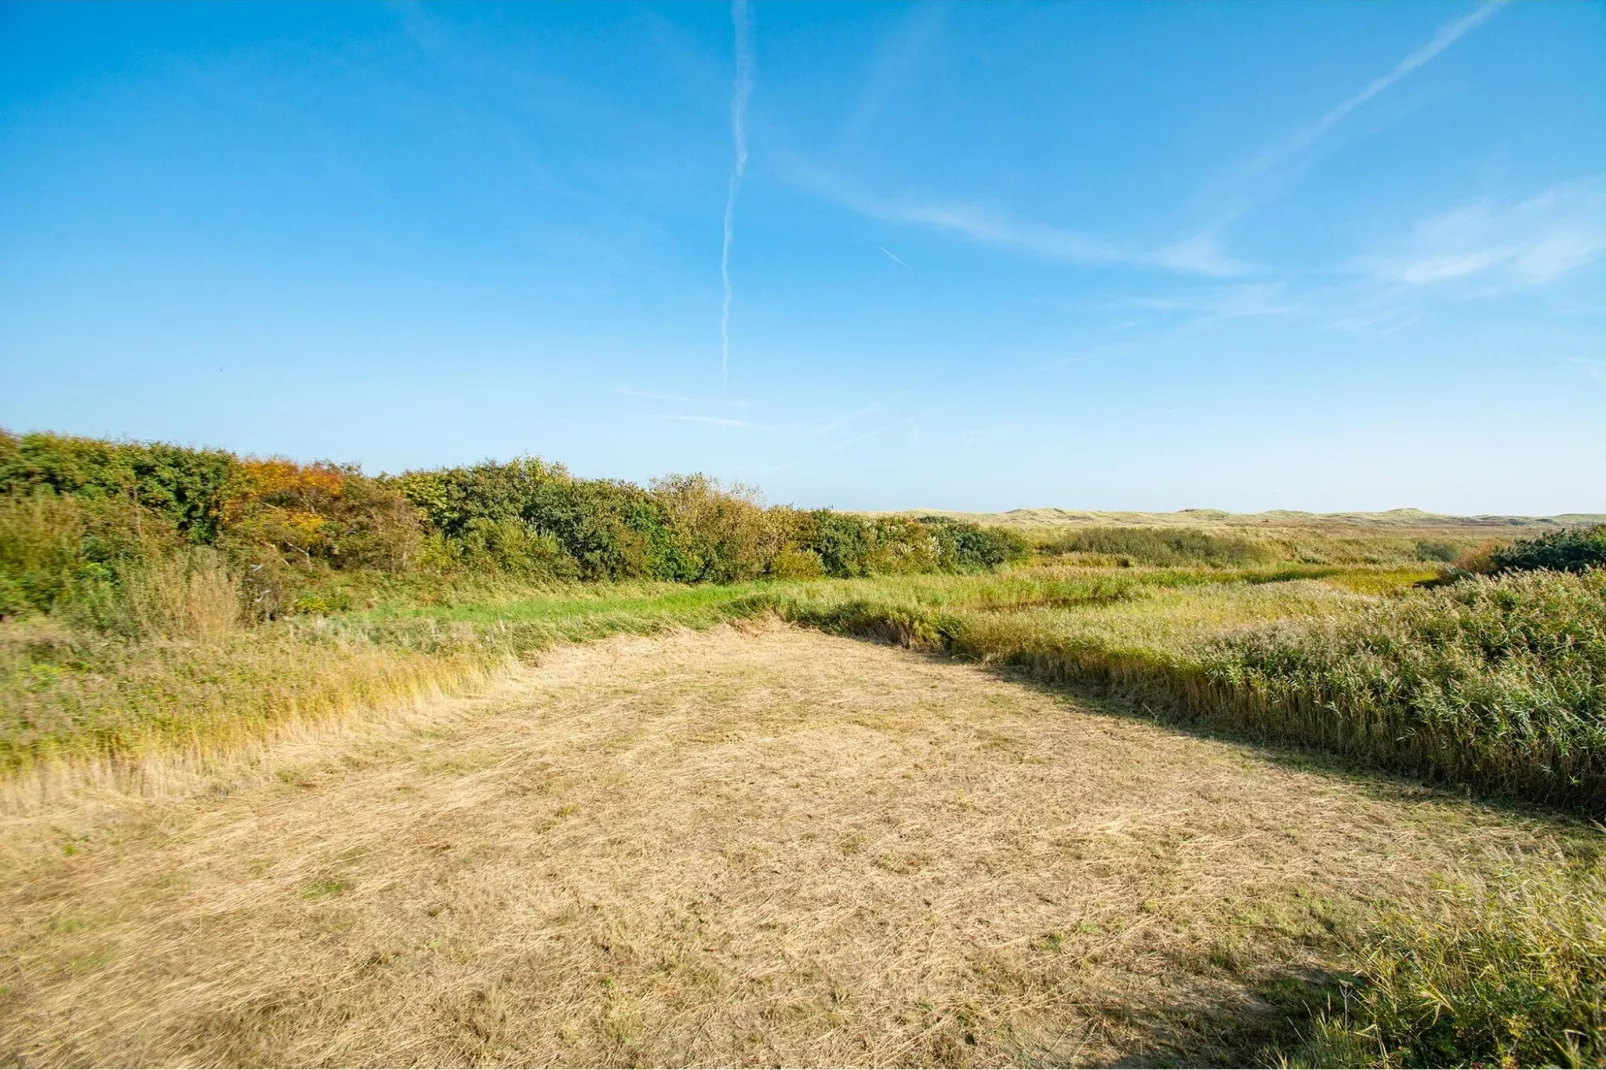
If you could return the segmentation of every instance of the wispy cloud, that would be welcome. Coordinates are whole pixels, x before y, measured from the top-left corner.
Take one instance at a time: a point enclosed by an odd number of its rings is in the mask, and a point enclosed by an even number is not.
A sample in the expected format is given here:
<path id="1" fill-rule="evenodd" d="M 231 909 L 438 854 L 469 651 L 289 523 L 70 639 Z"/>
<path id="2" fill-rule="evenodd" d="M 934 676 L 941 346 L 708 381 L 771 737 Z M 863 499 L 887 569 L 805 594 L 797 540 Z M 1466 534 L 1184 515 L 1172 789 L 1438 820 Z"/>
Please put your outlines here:
<path id="1" fill-rule="evenodd" d="M 943 232 L 981 244 L 1018 250 L 1060 261 L 1093 265 L 1116 264 L 1156 267 L 1185 274 L 1214 276 L 1238 274 L 1244 267 L 1221 252 L 1208 235 L 1152 248 L 1119 243 L 1060 227 L 1016 220 L 1005 212 L 977 204 L 929 200 L 916 197 L 884 197 L 862 190 L 819 168 L 794 159 L 786 162 L 783 171 L 792 181 L 856 213 L 881 221 Z"/>
<path id="2" fill-rule="evenodd" d="M 724 399 L 702 398 L 624 388 L 620 388 L 614 392 L 620 395 L 650 400 L 699 405 L 709 404 L 744 409 L 750 405 L 746 399 Z"/>
<path id="3" fill-rule="evenodd" d="M 1276 282 L 1221 286 L 1209 286 L 1166 295 L 1127 297 L 1111 303 L 1110 308 L 1168 313 L 1190 313 L 1213 319 L 1290 314 L 1299 310 L 1298 306 L 1286 300 L 1283 286 Z"/>
<path id="4" fill-rule="evenodd" d="M 880 412 L 883 408 L 882 403 L 878 402 L 860 408 L 841 416 L 832 419 L 805 432 L 805 437 L 814 437 L 828 433 L 846 424 Z"/>
<path id="5" fill-rule="evenodd" d="M 732 14 L 735 32 L 736 70 L 732 103 L 732 130 L 735 154 L 735 160 L 729 181 L 727 199 L 723 219 L 723 239 L 721 261 L 723 292 L 721 323 L 722 382 L 728 384 L 729 326 L 732 296 L 729 268 L 733 239 L 734 212 L 747 161 L 746 110 L 753 83 L 751 40 L 751 23 L 747 0 L 733 0 Z"/>
<path id="6" fill-rule="evenodd" d="M 752 428 L 757 426 L 748 421 L 722 417 L 702 415 L 657 414 L 656 418 L 671 421 L 697 423 L 732 428 Z"/>
<path id="7" fill-rule="evenodd" d="M 894 423 L 881 426 L 808 454 L 791 459 L 766 469 L 767 474 L 791 468 L 831 454 L 876 437 L 896 428 L 907 425 L 903 423 Z"/>
<path id="8" fill-rule="evenodd" d="M 1330 323 L 1328 328 L 1352 334 L 1376 338 L 1388 336 L 1408 327 L 1419 320 L 1417 313 L 1392 311 L 1373 314 L 1361 313 L 1345 316 Z"/>
<path id="9" fill-rule="evenodd" d="M 1218 203 L 1213 219 L 1194 238 L 1172 248 L 1175 256 L 1195 249 L 1209 258 L 1230 226 L 1268 200 L 1279 181 L 1286 181 L 1310 149 L 1347 117 L 1415 71 L 1423 67 L 1493 15 L 1507 0 L 1486 0 L 1468 14 L 1443 24 L 1430 40 L 1400 60 L 1391 70 L 1377 77 L 1289 137 L 1263 149 L 1203 198 Z"/>
<path id="10" fill-rule="evenodd" d="M 1265 151 L 1251 161 L 1246 170 L 1246 177 L 1267 172 L 1316 142 L 1353 112 L 1438 56 L 1462 37 L 1478 27 L 1509 0 L 1487 0 L 1470 13 L 1444 24 L 1428 42 L 1402 59 L 1388 72 L 1375 78 L 1360 90 L 1299 131 L 1286 141 Z"/>
<path id="11" fill-rule="evenodd" d="M 1579 358 L 1568 358 L 1566 362 L 1582 367 L 1587 375 L 1596 382 L 1606 385 L 1606 360 L 1595 360 Z"/>
<path id="12" fill-rule="evenodd" d="M 884 254 L 897 263 L 908 268 L 908 264 L 895 254 L 882 245 L 880 249 Z"/>
<path id="13" fill-rule="evenodd" d="M 1504 207 L 1487 198 L 1469 201 L 1421 221 L 1397 252 L 1368 260 L 1364 266 L 1383 281 L 1403 286 L 1423 286 L 1472 279 L 1501 289 L 1544 285 L 1606 254 L 1606 185 L 1595 181 L 1556 186 L 1535 197 Z"/>
<path id="14" fill-rule="evenodd" d="M 930 2 L 908 5 L 897 28 L 885 41 L 869 68 L 853 106 L 841 128 L 837 140 L 838 153 L 852 151 L 879 122 L 889 105 L 900 100 L 914 106 L 919 104 L 918 94 L 914 91 L 917 75 L 927 56 L 940 39 L 949 11 L 948 5 Z"/>

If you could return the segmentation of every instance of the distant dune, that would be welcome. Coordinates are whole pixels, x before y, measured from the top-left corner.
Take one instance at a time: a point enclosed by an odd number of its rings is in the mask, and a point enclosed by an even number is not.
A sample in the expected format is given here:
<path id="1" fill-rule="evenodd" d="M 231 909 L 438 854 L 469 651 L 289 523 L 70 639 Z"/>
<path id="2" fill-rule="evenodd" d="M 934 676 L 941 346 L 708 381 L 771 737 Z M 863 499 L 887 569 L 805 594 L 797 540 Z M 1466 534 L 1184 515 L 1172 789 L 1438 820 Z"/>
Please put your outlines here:
<path id="1" fill-rule="evenodd" d="M 991 513 L 944 510 L 911 510 L 867 513 L 873 516 L 944 516 L 978 523 L 1018 528 L 1038 528 L 1081 525 L 1299 528 L 1320 527 L 1357 527 L 1407 529 L 1466 529 L 1549 528 L 1606 523 L 1606 514 L 1564 514 L 1548 517 L 1482 515 L 1467 517 L 1443 515 L 1407 508 L 1378 512 L 1317 513 L 1287 510 L 1240 514 L 1212 509 L 1189 509 L 1168 513 L 1072 510 L 1044 506 Z"/>

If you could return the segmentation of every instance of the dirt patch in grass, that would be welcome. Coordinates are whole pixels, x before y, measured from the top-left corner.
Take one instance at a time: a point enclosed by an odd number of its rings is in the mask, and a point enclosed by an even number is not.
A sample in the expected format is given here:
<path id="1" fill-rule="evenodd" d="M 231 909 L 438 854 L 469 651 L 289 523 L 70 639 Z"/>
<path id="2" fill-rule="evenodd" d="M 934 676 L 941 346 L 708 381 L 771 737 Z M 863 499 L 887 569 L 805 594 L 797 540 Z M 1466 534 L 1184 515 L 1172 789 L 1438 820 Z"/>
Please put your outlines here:
<path id="1" fill-rule="evenodd" d="M 209 795 L 54 810 L 11 818 L 0 835 L 0 1062 L 31 1064 L 970 1064 L 1233 1060 L 1272 1025 L 1267 984 L 1331 965 L 1335 938 L 1376 896 L 1414 896 L 1437 871 L 1547 848 L 1566 829 L 1419 791 L 1298 769 L 1245 748 L 1098 713 L 970 666 L 769 624 L 566 648 L 482 697 L 441 701 L 428 713 L 317 749 L 285 749 L 272 773 Z"/>

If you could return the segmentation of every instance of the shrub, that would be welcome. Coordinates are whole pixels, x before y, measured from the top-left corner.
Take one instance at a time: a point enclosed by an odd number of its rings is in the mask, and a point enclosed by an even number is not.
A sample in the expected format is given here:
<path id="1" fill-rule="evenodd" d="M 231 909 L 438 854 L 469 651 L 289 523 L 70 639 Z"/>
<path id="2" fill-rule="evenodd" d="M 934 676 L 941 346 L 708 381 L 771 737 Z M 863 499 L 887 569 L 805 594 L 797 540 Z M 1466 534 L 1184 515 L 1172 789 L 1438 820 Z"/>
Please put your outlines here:
<path id="1" fill-rule="evenodd" d="M 221 517 L 223 535 L 218 542 L 242 559 L 258 563 L 271 558 L 310 569 L 320 563 L 334 568 L 371 567 L 387 571 L 404 571 L 418 555 L 422 530 L 417 510 L 396 490 L 361 474 L 356 468 L 321 462 L 305 465 L 282 459 L 242 461 L 227 489 Z"/>
<path id="2" fill-rule="evenodd" d="M 940 566 L 943 570 L 957 572 L 990 569 L 1024 560 L 1029 551 L 1026 541 L 1015 533 L 1001 528 L 984 528 L 976 524 L 937 516 L 919 517 L 919 523 L 931 529 L 938 542 Z"/>
<path id="3" fill-rule="evenodd" d="M 28 497 L 40 491 L 80 497 L 121 500 L 161 515 L 192 542 L 211 542 L 217 535 L 223 491 L 234 476 L 238 462 L 232 454 L 217 450 L 194 450 L 162 443 L 121 443 L 45 433 L 13 434 L 0 430 L 0 497 Z"/>
<path id="4" fill-rule="evenodd" d="M 1421 561 L 1443 562 L 1447 563 L 1455 561 L 1459 552 L 1454 544 L 1447 542 L 1435 540 L 1418 540 L 1416 544 L 1416 558 Z"/>
<path id="5" fill-rule="evenodd" d="M 81 499 L 60 496 L 48 490 L 37 490 L 23 498 L 0 499 L 0 615 L 59 610 L 87 624 L 106 628 L 114 623 L 120 578 L 138 561 L 176 552 L 183 543 L 175 524 L 160 515 L 120 499 L 96 497 Z"/>
<path id="6" fill-rule="evenodd" d="M 799 546 L 818 554 L 827 575 L 840 578 L 869 575 L 868 561 L 872 544 L 872 526 L 865 518 L 826 510 L 814 510 L 809 513 L 805 522 L 799 525 Z"/>
<path id="7" fill-rule="evenodd" d="M 551 536 L 582 578 L 593 580 L 648 577 L 680 579 L 695 569 L 678 560 L 659 503 L 643 489 L 624 482 L 574 479 L 563 467 L 526 457 L 502 464 L 490 462 L 468 467 L 406 473 L 385 481 L 420 509 L 428 524 L 449 540 L 465 539 L 473 530 L 487 531 L 486 523 L 520 522 L 534 535 Z"/>
<path id="8" fill-rule="evenodd" d="M 764 512 L 756 489 L 737 484 L 727 487 L 705 475 L 671 475 L 651 482 L 652 494 L 662 510 L 669 531 L 679 575 L 672 577 L 692 581 L 734 582 L 762 576 L 780 548 L 781 530 Z"/>
<path id="9" fill-rule="evenodd" d="M 1515 542 L 1492 550 L 1489 555 L 1489 563 L 1495 571 L 1506 572 L 1544 569 L 1573 572 L 1582 572 L 1588 569 L 1606 566 L 1606 524 L 1588 528 L 1570 528 Z"/>
<path id="10" fill-rule="evenodd" d="M 540 531 L 528 522 L 516 518 L 496 520 L 477 516 L 468 522 L 462 535 L 454 540 L 437 539 L 446 552 L 440 557 L 453 565 L 477 572 L 498 572 L 528 580 L 543 581 L 575 578 L 578 574 L 577 565 L 555 536 Z"/>
<path id="11" fill-rule="evenodd" d="M 814 551 L 787 546 L 781 549 L 771 560 L 768 574 L 775 579 L 792 580 L 813 579 L 824 575 L 824 566 L 818 554 Z"/>

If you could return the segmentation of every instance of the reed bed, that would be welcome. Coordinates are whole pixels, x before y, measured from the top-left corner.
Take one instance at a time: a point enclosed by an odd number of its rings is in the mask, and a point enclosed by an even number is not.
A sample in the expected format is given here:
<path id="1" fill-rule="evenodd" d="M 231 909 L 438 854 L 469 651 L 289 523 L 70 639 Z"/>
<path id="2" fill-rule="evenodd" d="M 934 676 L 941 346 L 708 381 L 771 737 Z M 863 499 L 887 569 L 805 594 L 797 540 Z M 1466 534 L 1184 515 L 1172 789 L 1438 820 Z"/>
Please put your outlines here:
<path id="1" fill-rule="evenodd" d="M 1306 745 L 1425 778 L 1572 808 L 1597 816 L 1606 812 L 1606 572 L 1575 575 L 1546 572 L 1472 578 L 1441 588 L 1384 596 L 1359 594 L 1340 583 L 1293 581 L 1267 585 L 1239 581 L 1191 588 L 1138 587 L 1104 604 L 1076 607 L 935 605 L 907 596 L 880 599 L 818 591 L 785 602 L 781 612 L 796 621 L 844 633 L 861 634 L 1019 668 L 1048 683 L 1098 688 L 1167 716 L 1268 740 Z"/>

